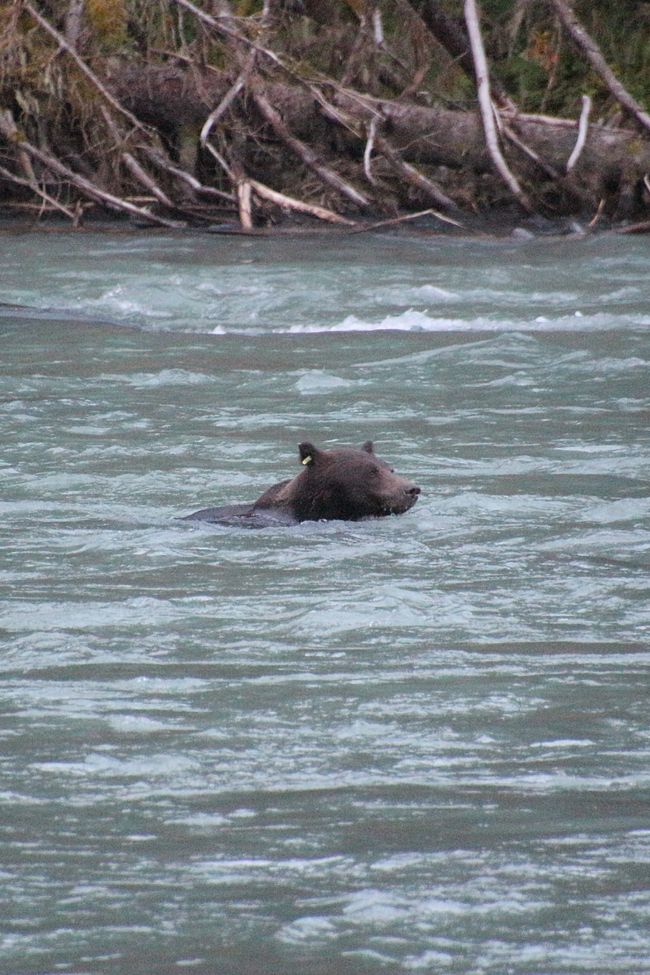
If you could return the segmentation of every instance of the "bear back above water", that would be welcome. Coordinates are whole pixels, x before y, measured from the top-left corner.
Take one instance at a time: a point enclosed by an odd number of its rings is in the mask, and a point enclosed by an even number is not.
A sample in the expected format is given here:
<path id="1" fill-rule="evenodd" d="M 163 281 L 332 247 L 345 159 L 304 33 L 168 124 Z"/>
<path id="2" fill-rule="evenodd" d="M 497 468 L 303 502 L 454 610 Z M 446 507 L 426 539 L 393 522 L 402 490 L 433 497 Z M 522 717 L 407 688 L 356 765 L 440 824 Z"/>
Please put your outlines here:
<path id="1" fill-rule="evenodd" d="M 252 527 L 268 524 L 293 524 L 305 521 L 328 520 L 356 520 L 404 513 L 414 505 L 421 490 L 417 485 L 395 473 L 393 468 L 375 455 L 372 442 L 368 441 L 360 448 L 346 447 L 323 451 L 307 441 L 299 444 L 299 455 L 303 470 L 293 478 L 277 483 L 266 491 L 253 503 L 202 509 L 186 517 L 187 519 L 229 524 L 247 524 Z"/>

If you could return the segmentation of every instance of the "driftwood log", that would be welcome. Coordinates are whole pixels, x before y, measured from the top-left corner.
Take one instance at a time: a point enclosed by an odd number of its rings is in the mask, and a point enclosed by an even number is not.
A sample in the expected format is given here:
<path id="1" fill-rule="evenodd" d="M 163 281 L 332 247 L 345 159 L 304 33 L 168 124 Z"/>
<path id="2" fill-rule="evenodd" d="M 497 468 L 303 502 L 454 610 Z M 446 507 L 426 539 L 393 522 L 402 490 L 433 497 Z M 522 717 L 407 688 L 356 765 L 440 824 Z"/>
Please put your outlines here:
<path id="1" fill-rule="evenodd" d="M 374 118 L 402 159 L 412 163 L 484 172 L 492 170 L 492 161 L 485 144 L 483 128 L 478 113 L 372 97 L 331 85 L 323 86 L 329 102 L 338 110 L 367 128 Z M 131 111 L 152 125 L 170 132 L 182 118 L 185 124 L 198 124 L 206 118 L 208 106 L 218 103 L 230 86 L 230 75 L 215 71 L 203 72 L 168 66 L 141 68 L 125 65 L 111 70 L 110 87 Z M 650 144 L 633 128 L 611 128 L 593 123 L 589 128 L 579 162 L 582 185 L 596 204 L 607 190 L 607 186 L 626 175 L 641 182 L 650 168 Z M 557 171 L 563 171 L 576 145 L 577 120 L 521 113 L 503 113 L 503 117 L 517 134 Z M 273 81 L 266 84 L 266 97 L 298 139 L 326 141 L 328 120 L 318 100 L 304 87 Z M 365 144 L 351 132 L 341 128 L 348 152 L 362 160 Z"/>

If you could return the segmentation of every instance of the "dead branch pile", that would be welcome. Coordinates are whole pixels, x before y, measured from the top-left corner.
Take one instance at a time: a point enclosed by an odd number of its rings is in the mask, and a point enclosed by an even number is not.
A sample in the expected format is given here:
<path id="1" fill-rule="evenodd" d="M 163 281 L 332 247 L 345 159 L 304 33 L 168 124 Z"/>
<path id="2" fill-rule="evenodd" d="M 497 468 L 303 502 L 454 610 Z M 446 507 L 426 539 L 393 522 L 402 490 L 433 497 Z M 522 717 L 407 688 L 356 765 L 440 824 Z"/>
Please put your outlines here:
<path id="1" fill-rule="evenodd" d="M 148 224 L 172 228 L 236 221 L 244 230 L 276 222 L 288 213 L 349 226 L 385 225 L 422 212 L 459 227 L 466 213 L 506 204 L 527 213 L 606 215 L 613 219 L 647 219 L 650 117 L 619 81 L 567 0 L 547 0 L 550 13 L 626 115 L 615 127 L 590 122 L 592 98 L 576 91 L 579 117 L 568 119 L 522 113 L 502 85 L 492 77 L 475 0 L 459 0 L 456 19 L 431 0 L 341 0 L 330 4 L 268 0 L 160 0 L 156 5 L 143 0 L 6 0 L 0 6 L 0 206 L 61 213 L 76 225 L 89 208 L 119 213 Z M 474 104 L 450 106 L 440 94 L 450 76 Z"/>

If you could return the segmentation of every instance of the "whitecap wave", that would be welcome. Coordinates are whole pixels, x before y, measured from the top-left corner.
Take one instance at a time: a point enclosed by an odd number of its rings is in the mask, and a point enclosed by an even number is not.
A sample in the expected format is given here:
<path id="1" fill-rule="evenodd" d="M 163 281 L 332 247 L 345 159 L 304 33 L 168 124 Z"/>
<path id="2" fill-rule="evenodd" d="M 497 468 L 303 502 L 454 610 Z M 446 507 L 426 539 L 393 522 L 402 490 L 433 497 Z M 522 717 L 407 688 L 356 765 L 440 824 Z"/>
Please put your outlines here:
<path id="1" fill-rule="evenodd" d="M 137 321 L 141 319 L 145 320 L 157 318 L 166 319 L 173 318 L 173 310 L 153 305 L 137 298 L 132 297 L 122 285 L 118 285 L 95 298 L 78 299 L 78 305 L 81 310 L 88 310 L 92 313 L 98 310 L 119 317 Z"/>
<path id="2" fill-rule="evenodd" d="M 269 330 L 274 334 L 306 334 L 392 331 L 411 332 L 439 332 L 472 331 L 485 332 L 578 331 L 612 329 L 612 314 L 604 312 L 589 314 L 579 309 L 558 316 L 541 315 L 528 319 L 507 319 L 481 315 L 470 319 L 432 316 L 427 312 L 410 308 L 399 314 L 389 315 L 377 320 L 362 319 L 354 315 L 346 316 L 342 321 L 332 324 L 298 324 Z M 622 316 L 616 320 L 617 327 L 634 327 L 650 325 L 650 315 L 637 314 Z M 232 330 L 224 329 L 224 333 Z"/>
<path id="3" fill-rule="evenodd" d="M 296 390 L 303 395 L 307 395 L 333 391 L 333 390 L 350 387 L 353 384 L 348 380 L 321 370 L 309 370 L 301 375 L 295 384 Z"/>
<path id="4" fill-rule="evenodd" d="M 201 373 L 179 368 L 162 369 L 158 372 L 145 372 L 126 374 L 104 374 L 101 378 L 106 381 L 144 388 L 170 386 L 183 386 L 204 384 L 214 382 L 214 377 L 205 373 Z"/>

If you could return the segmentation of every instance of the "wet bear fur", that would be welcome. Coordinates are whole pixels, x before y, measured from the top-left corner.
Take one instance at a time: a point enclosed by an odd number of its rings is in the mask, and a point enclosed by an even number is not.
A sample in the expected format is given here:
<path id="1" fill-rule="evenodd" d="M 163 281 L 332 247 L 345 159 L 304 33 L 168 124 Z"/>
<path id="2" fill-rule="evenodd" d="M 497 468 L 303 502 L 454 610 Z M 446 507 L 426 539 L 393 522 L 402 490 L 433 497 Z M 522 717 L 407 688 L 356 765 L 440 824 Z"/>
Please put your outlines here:
<path id="1" fill-rule="evenodd" d="M 324 451 L 307 442 L 299 444 L 299 456 L 303 469 L 296 477 L 274 484 L 253 503 L 200 509 L 185 519 L 226 524 L 241 524 L 256 527 L 272 524 L 294 524 L 306 521 L 329 520 L 351 520 L 405 513 L 414 505 L 420 492 L 420 487 L 395 473 L 393 468 L 375 455 L 372 442 L 368 441 L 360 448 L 340 448 Z"/>

